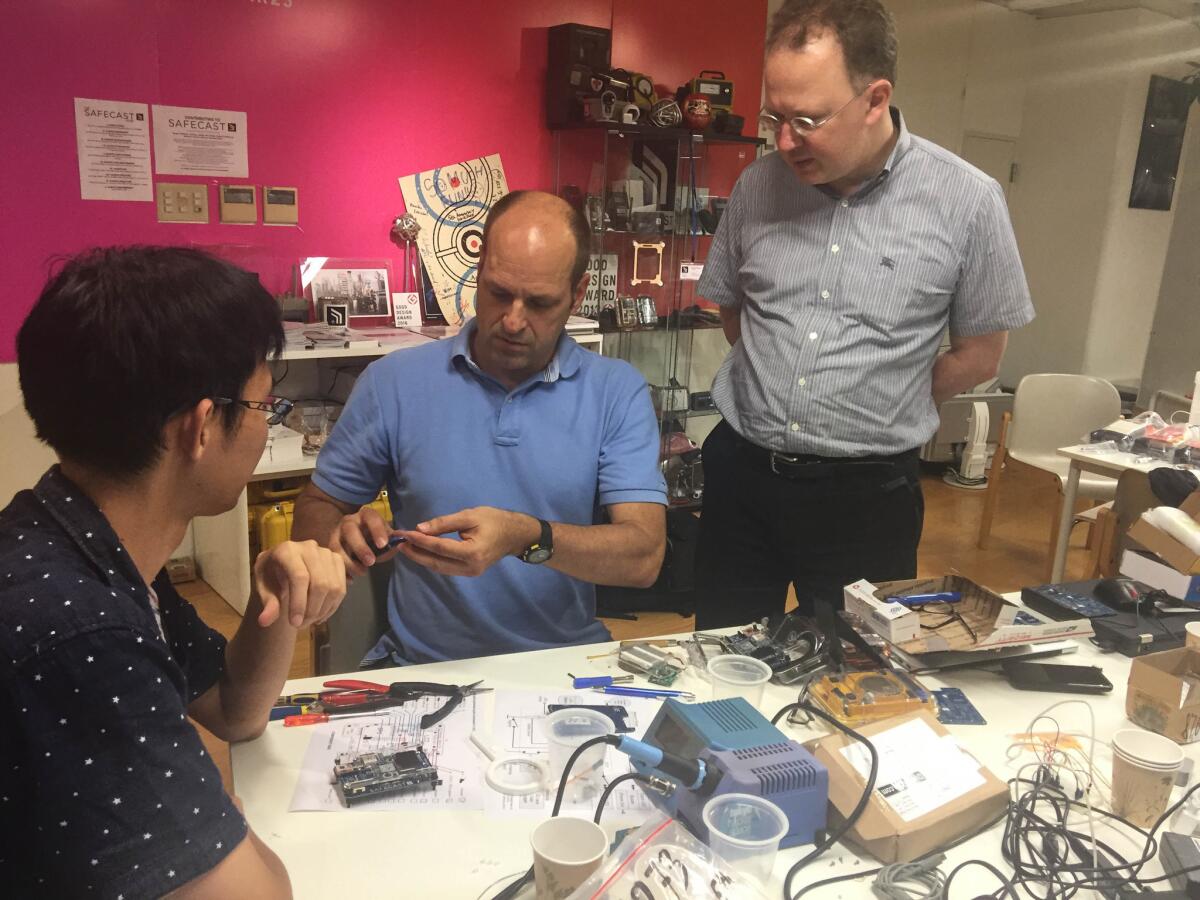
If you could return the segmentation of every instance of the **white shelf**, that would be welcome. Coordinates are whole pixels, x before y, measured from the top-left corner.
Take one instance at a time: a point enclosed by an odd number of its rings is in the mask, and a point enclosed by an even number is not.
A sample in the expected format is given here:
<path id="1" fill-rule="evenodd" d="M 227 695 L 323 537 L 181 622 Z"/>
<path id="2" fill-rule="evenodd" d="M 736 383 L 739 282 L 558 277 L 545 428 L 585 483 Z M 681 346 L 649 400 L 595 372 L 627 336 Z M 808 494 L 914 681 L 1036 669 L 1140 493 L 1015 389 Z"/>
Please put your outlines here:
<path id="1" fill-rule="evenodd" d="M 271 478 L 284 477 L 294 475 L 306 474 L 315 470 L 317 456 L 313 455 L 281 461 L 260 462 L 252 476 L 253 481 L 265 480 Z"/>

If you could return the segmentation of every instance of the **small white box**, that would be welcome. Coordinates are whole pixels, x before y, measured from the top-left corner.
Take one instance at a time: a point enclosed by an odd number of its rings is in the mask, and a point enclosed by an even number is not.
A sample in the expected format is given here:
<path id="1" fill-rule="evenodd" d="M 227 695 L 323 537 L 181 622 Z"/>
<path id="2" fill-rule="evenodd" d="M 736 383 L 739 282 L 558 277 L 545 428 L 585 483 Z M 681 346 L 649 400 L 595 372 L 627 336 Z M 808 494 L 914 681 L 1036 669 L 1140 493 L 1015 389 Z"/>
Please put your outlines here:
<path id="1" fill-rule="evenodd" d="M 266 444 L 262 456 L 260 464 L 294 461 L 303 459 L 303 434 L 282 424 L 270 426 Z"/>
<path id="2" fill-rule="evenodd" d="M 892 643 L 901 643 L 916 639 L 920 633 L 920 616 L 900 603 L 887 603 L 875 597 L 876 586 L 868 581 L 861 579 L 844 587 L 844 601 L 846 610 L 860 616 L 873 631 Z"/>

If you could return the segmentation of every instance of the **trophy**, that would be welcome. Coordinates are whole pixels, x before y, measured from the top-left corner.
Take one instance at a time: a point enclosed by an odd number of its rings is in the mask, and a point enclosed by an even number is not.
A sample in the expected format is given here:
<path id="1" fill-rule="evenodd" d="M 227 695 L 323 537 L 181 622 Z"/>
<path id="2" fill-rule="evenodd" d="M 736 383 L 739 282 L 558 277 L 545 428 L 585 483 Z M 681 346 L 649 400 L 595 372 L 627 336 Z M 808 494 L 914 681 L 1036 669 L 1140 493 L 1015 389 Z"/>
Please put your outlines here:
<path id="1" fill-rule="evenodd" d="M 412 213 L 406 213 L 394 219 L 390 232 L 392 240 L 404 250 L 404 274 L 402 280 L 402 293 L 417 297 L 416 304 L 408 303 L 408 307 L 414 306 L 418 311 L 424 296 L 423 276 L 419 250 L 415 243 L 422 227 Z M 403 321 L 409 314 L 400 304 L 395 308 L 396 326 L 400 327 L 414 323 Z"/>

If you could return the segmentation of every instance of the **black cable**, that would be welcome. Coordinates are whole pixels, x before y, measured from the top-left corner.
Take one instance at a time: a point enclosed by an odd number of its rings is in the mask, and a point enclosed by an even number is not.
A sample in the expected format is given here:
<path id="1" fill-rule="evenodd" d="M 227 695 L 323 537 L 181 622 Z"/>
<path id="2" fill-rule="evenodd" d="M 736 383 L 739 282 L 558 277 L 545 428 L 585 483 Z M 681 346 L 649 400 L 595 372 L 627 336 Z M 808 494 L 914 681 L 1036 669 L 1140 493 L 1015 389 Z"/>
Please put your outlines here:
<path id="1" fill-rule="evenodd" d="M 942 894 L 943 900 L 948 900 L 951 883 L 959 871 L 973 865 L 977 865 L 985 868 L 999 879 L 1002 885 L 998 892 L 993 892 L 992 896 L 996 896 L 1001 892 L 1009 894 L 1016 900 L 1022 900 L 1017 892 L 1014 885 L 1015 879 L 1009 879 L 996 867 L 987 861 L 975 859 L 962 862 L 949 873 L 944 884 Z"/>
<path id="2" fill-rule="evenodd" d="M 916 863 L 938 854 L 944 854 L 986 832 L 1007 819 L 1008 814 L 1007 810 L 973 831 L 963 835 L 951 842 L 932 849 L 912 859 L 911 862 Z M 883 867 L 850 873 L 811 883 L 801 888 L 790 900 L 798 900 L 806 894 L 814 890 L 834 884 L 873 876 L 879 874 Z"/>
<path id="3" fill-rule="evenodd" d="M 649 780 L 638 772 L 630 772 L 619 776 L 608 784 L 599 798 L 594 814 L 593 822 L 599 824 L 605 804 L 615 789 L 622 783 L 628 780 Z"/>
<path id="4" fill-rule="evenodd" d="M 604 735 L 585 741 L 575 748 L 564 766 L 551 814 L 553 818 L 559 815 L 570 773 L 578 758 L 590 747 L 603 743 L 610 744 L 615 743 L 616 739 L 614 735 Z M 495 895 L 491 900 L 511 900 L 527 884 L 533 879 L 534 871 L 532 865 L 527 872 L 520 878 Z M 614 784 L 621 779 L 614 779 Z"/>
<path id="5" fill-rule="evenodd" d="M 864 736 L 844 725 L 832 716 L 812 703 L 793 703 L 785 706 L 776 713 L 772 720 L 773 725 L 794 709 L 801 708 L 823 719 L 865 747 L 871 756 L 870 771 L 860 800 L 839 828 L 798 861 L 789 869 L 784 882 L 784 900 L 792 899 L 792 883 L 802 868 L 822 854 L 831 846 L 843 837 L 862 815 L 874 791 L 879 767 L 879 756 L 872 743 Z"/>

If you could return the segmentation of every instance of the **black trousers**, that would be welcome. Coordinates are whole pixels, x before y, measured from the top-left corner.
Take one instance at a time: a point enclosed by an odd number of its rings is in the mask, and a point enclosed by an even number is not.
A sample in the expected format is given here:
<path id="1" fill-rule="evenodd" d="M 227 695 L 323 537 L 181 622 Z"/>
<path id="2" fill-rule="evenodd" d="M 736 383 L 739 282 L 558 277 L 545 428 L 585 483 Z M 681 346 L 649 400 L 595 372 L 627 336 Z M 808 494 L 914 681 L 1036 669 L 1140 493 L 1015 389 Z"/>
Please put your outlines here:
<path id="1" fill-rule="evenodd" d="M 704 501 L 697 551 L 696 580 L 698 631 L 743 624 L 783 611 L 789 583 L 794 584 L 801 610 L 811 614 L 814 599 L 842 608 L 843 585 L 862 578 L 875 582 L 916 577 L 917 550 L 923 523 L 924 508 L 916 449 L 893 457 L 869 457 L 863 460 L 830 460 L 805 456 L 790 464 L 749 443 L 722 420 L 703 445 Z"/>

